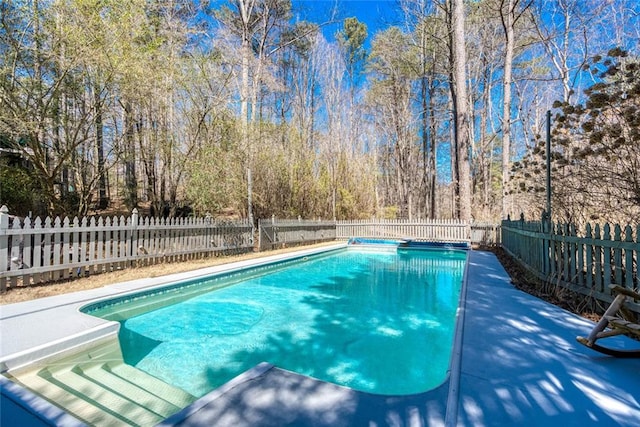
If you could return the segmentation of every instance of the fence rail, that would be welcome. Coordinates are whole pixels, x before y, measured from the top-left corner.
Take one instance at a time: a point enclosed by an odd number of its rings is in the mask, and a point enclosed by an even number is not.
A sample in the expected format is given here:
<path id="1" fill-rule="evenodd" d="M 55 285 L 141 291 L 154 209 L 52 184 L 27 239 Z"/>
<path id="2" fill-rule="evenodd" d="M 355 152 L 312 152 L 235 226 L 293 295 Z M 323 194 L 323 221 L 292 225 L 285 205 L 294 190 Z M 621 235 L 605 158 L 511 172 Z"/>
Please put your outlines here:
<path id="1" fill-rule="evenodd" d="M 8 209 L 3 206 L 0 210 L 0 291 L 5 291 L 7 287 L 17 286 L 19 280 L 24 285 L 42 283 L 125 268 L 134 264 L 147 265 L 162 262 L 188 260 L 216 253 L 239 253 L 253 250 L 253 230 L 251 225 L 245 222 L 227 223 L 218 223 L 208 218 L 183 218 L 177 219 L 139 218 L 136 210 L 128 217 L 70 219 L 66 218 L 22 219 L 8 215 Z"/>
<path id="2" fill-rule="evenodd" d="M 502 221 L 502 246 L 541 279 L 555 283 L 561 286 L 608 303 L 613 300 L 608 287 L 611 283 L 630 289 L 640 289 L 640 273 L 638 263 L 640 252 L 640 225 L 635 227 L 605 224 L 604 226 L 587 224 L 582 232 L 573 224 L 553 224 L 520 220 L 520 221 Z M 640 314 L 640 304 L 634 304 L 632 309 Z"/>

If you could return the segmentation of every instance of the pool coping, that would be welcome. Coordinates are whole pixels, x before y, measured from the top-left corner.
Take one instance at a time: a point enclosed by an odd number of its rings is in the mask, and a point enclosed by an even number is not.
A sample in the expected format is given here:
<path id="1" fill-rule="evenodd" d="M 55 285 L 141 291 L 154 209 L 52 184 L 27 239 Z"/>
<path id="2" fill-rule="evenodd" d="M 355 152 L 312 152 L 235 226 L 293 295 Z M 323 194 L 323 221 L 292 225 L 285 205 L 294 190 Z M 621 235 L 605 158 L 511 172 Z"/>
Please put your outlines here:
<path id="1" fill-rule="evenodd" d="M 221 397 L 226 393 L 230 391 L 242 383 L 256 379 L 275 367 L 274 365 L 267 362 L 262 362 L 252 368 L 241 373 L 224 384 L 201 397 L 191 404 L 167 418 L 156 426 L 159 427 L 170 427 L 176 425 L 192 416 L 203 409 L 212 402 Z"/>
<path id="2" fill-rule="evenodd" d="M 452 427 L 456 425 L 458 416 L 461 373 L 466 311 L 470 258 L 469 253 L 467 253 L 460 292 L 459 301 L 456 317 L 456 321 L 450 365 L 450 369 L 448 377 L 449 384 L 444 423 L 445 427 Z"/>

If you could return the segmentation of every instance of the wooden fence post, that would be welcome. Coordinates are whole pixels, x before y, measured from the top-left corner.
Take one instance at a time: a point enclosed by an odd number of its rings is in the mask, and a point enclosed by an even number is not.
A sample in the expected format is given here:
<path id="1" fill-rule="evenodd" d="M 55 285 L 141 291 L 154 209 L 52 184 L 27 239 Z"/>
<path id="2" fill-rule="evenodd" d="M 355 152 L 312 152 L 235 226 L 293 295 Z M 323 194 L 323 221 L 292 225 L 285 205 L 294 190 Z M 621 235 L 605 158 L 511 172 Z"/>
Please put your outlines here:
<path id="1" fill-rule="evenodd" d="M 127 265 L 132 265 L 137 262 L 138 250 L 138 228 L 139 216 L 137 208 L 134 208 L 132 212 L 131 221 L 130 251 L 131 260 Z"/>
<path id="2" fill-rule="evenodd" d="M 603 291 L 608 288 L 611 283 L 612 273 L 611 265 L 612 265 L 611 249 L 610 245 L 611 241 L 611 229 L 609 223 L 605 223 L 603 230 L 602 238 L 603 242 L 601 243 L 602 247 L 603 262 L 602 266 L 603 282 Z"/>
<path id="3" fill-rule="evenodd" d="M 625 249 L 625 263 L 624 282 L 623 286 L 629 289 L 634 289 L 633 278 L 633 265 L 634 255 L 632 250 Z M 624 242 L 633 242 L 632 233 L 632 228 L 629 224 L 625 228 L 625 235 Z M 636 240 L 640 243 L 640 233 L 636 233 Z M 640 264 L 637 268 L 638 275 L 640 275 Z M 640 283 L 640 278 L 638 280 Z"/>
<path id="4" fill-rule="evenodd" d="M 593 237 L 591 224 L 587 223 L 586 228 L 585 234 L 586 244 L 585 259 L 586 271 L 586 287 L 590 290 L 593 286 L 594 279 L 593 244 Z"/>
<path id="5" fill-rule="evenodd" d="M 549 258 L 550 262 L 549 277 L 554 279 L 558 273 L 558 244 L 557 237 L 559 233 L 559 224 L 555 224 L 550 221 L 550 231 Z"/>
<path id="6" fill-rule="evenodd" d="M 551 219 L 547 211 L 543 210 L 541 215 L 541 219 L 540 230 L 542 233 L 540 240 L 540 249 L 541 265 L 542 271 L 540 272 L 543 277 L 549 277 L 550 269 L 550 252 L 549 247 L 551 240 L 550 241 L 551 229 Z"/>
<path id="7" fill-rule="evenodd" d="M 602 266 L 602 262 L 603 248 L 597 244 L 602 238 L 601 236 L 600 225 L 596 223 L 594 230 L 594 235 L 593 237 L 595 242 L 593 251 L 594 257 L 594 263 L 595 283 L 596 289 L 599 293 L 604 291 L 603 281 Z"/>
<path id="8" fill-rule="evenodd" d="M 9 226 L 9 217 L 8 213 L 9 211 L 7 206 L 3 205 L 0 209 L 0 272 L 4 272 L 9 270 L 9 263 L 10 263 L 8 251 L 8 239 L 7 230 Z M 6 278 L 2 277 L 0 279 L 0 292 L 6 292 Z"/>
<path id="9" fill-rule="evenodd" d="M 204 226 L 203 237 L 203 247 L 206 253 L 210 255 L 210 249 L 215 246 L 212 240 L 212 216 L 208 211 L 205 215 L 203 223 L 204 223 L 203 228 Z"/>

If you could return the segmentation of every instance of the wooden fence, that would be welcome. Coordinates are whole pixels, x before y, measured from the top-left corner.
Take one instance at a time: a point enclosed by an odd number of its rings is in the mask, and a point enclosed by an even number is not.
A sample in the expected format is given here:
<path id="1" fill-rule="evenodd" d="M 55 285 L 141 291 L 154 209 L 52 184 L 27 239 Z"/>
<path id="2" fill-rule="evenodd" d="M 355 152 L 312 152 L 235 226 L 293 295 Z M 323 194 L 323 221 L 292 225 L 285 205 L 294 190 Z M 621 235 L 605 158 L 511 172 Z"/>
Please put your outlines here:
<path id="1" fill-rule="evenodd" d="M 274 249 L 292 245 L 309 244 L 336 239 L 336 223 L 332 221 L 292 220 L 284 220 L 274 218 L 265 220 L 259 220 L 259 251 Z"/>
<path id="2" fill-rule="evenodd" d="M 336 224 L 336 238 L 341 239 L 346 239 L 353 237 L 388 239 L 409 238 L 420 241 L 449 242 L 471 242 L 471 226 L 467 223 L 456 220 L 423 220 L 419 221 L 401 220 L 364 220 L 362 221 L 338 221 Z"/>
<path id="3" fill-rule="evenodd" d="M 122 269 L 132 266 L 193 259 L 215 254 L 237 253 L 251 251 L 254 247 L 252 226 L 245 222 L 216 222 L 209 217 L 172 219 L 139 217 L 136 209 L 130 217 L 59 218 L 33 219 L 12 217 L 4 205 L 0 210 L 0 291 L 19 285 L 37 284 Z M 472 224 L 451 220 L 431 220 L 417 221 L 395 220 L 340 221 L 280 220 L 273 218 L 268 220 L 259 220 L 259 250 L 266 250 L 288 246 L 355 237 L 396 239 L 409 238 L 420 241 L 485 243 L 493 244 L 498 242 L 499 226 L 491 224 Z"/>
<path id="4" fill-rule="evenodd" d="M 573 224 L 553 224 L 552 223 L 519 221 L 503 221 L 501 227 L 503 248 L 541 279 L 595 298 L 606 303 L 611 302 L 612 298 L 608 286 L 614 283 L 629 289 L 640 289 L 640 274 L 638 263 L 640 252 L 640 225 L 633 227 L 607 224 L 603 226 L 587 224 L 582 232 Z M 640 312 L 640 304 L 635 304 L 634 311 Z"/>
<path id="5" fill-rule="evenodd" d="M 186 218 L 174 219 L 152 218 L 139 218 L 136 210 L 128 217 L 70 219 L 66 218 L 22 219 L 10 216 L 4 205 L 0 210 L 0 292 L 11 286 L 35 284 L 115 270 L 131 266 L 192 259 L 216 253 L 239 253 L 253 250 L 253 227 L 246 222 L 226 223 L 215 222 L 210 218 Z"/>
<path id="6" fill-rule="evenodd" d="M 470 240 L 472 244 L 483 246 L 487 246 L 500 245 L 501 241 L 500 224 L 487 222 L 472 222 L 470 226 Z"/>

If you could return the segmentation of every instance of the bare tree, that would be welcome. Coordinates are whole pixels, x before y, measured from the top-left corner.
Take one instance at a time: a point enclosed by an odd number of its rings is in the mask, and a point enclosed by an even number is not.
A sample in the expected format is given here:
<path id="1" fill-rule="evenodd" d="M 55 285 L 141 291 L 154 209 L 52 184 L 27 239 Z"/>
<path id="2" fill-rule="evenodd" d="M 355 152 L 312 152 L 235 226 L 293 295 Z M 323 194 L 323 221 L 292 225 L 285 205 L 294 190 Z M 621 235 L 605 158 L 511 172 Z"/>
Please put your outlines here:
<path id="1" fill-rule="evenodd" d="M 562 90 L 562 102 L 569 102 L 580 85 L 584 84 L 582 80 L 586 75 L 580 72 L 592 54 L 600 52 L 602 49 L 598 44 L 606 41 L 608 37 L 603 34 L 595 35 L 594 30 L 601 29 L 599 21 L 605 18 L 601 14 L 607 3 L 593 0 L 540 0 L 536 5 L 535 10 L 528 14 L 542 47 L 544 53 L 550 62 L 550 73 L 549 78 L 560 82 Z M 542 17 L 549 16 L 548 20 Z"/>
<path id="2" fill-rule="evenodd" d="M 517 23 L 531 5 L 534 0 L 528 0 L 521 5 L 519 0 L 500 0 L 499 9 L 498 8 L 505 37 L 505 47 L 503 77 L 503 103 L 502 126 L 502 187 L 503 191 L 502 202 L 502 217 L 505 219 L 509 212 L 509 207 L 507 191 L 509 180 L 509 173 L 511 165 L 510 157 L 511 151 L 511 121 L 512 99 L 511 91 L 512 81 L 512 71 L 515 49 L 515 28 Z"/>
<path id="3" fill-rule="evenodd" d="M 465 30 L 465 13 L 463 0 L 452 0 L 451 6 L 452 40 L 453 81 L 451 86 L 453 91 L 452 95 L 454 114 L 454 131 L 457 178 L 456 200 L 457 204 L 456 210 L 458 218 L 464 221 L 471 221 L 471 187 L 470 164 L 470 124 L 468 106 L 466 59 Z"/>

